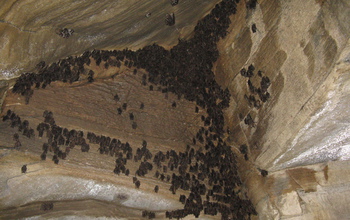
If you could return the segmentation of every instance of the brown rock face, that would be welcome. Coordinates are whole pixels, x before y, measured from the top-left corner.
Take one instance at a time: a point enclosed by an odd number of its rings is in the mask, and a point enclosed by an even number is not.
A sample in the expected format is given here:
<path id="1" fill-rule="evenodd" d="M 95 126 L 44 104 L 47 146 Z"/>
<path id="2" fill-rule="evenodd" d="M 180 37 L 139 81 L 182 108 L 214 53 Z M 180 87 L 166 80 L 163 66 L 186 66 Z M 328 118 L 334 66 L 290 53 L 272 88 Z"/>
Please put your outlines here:
<path id="1" fill-rule="evenodd" d="M 343 213 L 347 213 L 345 206 L 341 205 L 331 209 L 331 204 L 341 201 L 348 204 L 348 198 L 344 195 L 343 187 L 329 179 L 329 165 L 345 170 L 349 167 L 345 161 L 349 159 L 347 148 L 349 141 L 348 133 L 349 125 L 346 121 L 349 115 L 346 107 L 349 99 L 348 81 L 349 73 L 349 26 L 341 17 L 349 14 L 349 5 L 346 1 L 330 2 L 272 1 L 261 1 L 253 12 L 240 10 L 234 15 L 235 25 L 231 26 L 228 37 L 218 43 L 222 53 L 216 65 L 215 74 L 218 82 L 229 89 L 232 96 L 229 110 L 226 111 L 225 120 L 231 131 L 230 142 L 238 150 L 242 144 L 247 145 L 250 153 L 249 158 L 257 174 L 262 170 L 269 170 L 268 176 L 255 179 L 253 174 L 242 168 L 242 173 L 250 190 L 250 194 L 257 205 L 258 213 L 267 213 L 260 218 L 322 219 L 345 218 Z M 269 78 L 271 85 L 267 90 L 270 96 L 267 102 L 263 102 L 259 93 L 264 76 Z M 241 75 L 241 69 L 247 69 L 252 63 L 255 68 L 254 74 L 249 79 Z M 246 125 L 245 120 L 248 115 L 252 117 L 253 126 Z M 348 186 L 346 170 L 344 176 L 339 178 L 342 183 Z M 254 23 L 256 28 L 255 33 L 251 30 Z M 332 188 L 334 194 L 328 192 Z M 329 183 L 325 187 L 324 182 Z M 325 196 L 321 199 L 321 194 Z"/>
<path id="2" fill-rule="evenodd" d="M 187 213 L 186 219 L 246 219 L 346 219 L 348 215 L 350 168 L 349 108 L 350 96 L 350 6 L 348 1 L 279 1 L 223 1 L 224 7 L 215 6 L 219 1 L 115 1 L 74 1 L 70 3 L 23 0 L 0 2 L 0 28 L 2 49 L 0 53 L 0 93 L 1 97 L 0 150 L 0 218 L 19 218 L 37 216 L 48 218 L 61 216 L 90 218 L 99 217 L 136 219 L 147 218 L 181 218 Z M 166 14 L 175 14 L 175 25 L 165 25 Z M 24 72 L 34 73 L 18 78 Z M 26 164 L 27 171 L 20 170 Z"/>

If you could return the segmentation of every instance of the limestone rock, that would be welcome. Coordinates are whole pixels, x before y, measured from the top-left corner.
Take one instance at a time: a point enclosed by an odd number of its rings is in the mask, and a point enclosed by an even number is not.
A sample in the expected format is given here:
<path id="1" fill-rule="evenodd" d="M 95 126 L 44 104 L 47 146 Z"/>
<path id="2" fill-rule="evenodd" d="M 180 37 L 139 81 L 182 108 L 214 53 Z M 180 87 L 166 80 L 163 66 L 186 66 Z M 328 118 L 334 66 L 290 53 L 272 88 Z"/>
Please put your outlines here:
<path id="1" fill-rule="evenodd" d="M 232 147 L 237 156 L 239 174 L 244 184 L 238 195 L 250 198 L 259 214 L 255 219 L 346 219 L 350 214 L 347 207 L 349 203 L 350 165 L 349 110 L 350 84 L 350 4 L 347 0 L 329 1 L 305 1 L 261 0 L 253 10 L 246 7 L 246 1 L 240 1 L 237 7 L 237 13 L 232 16 L 227 36 L 218 42 L 219 58 L 213 68 L 215 79 L 223 89 L 228 88 L 231 95 L 230 106 L 224 110 L 225 126 L 225 139 Z M 58 123 L 71 128 L 83 128 L 110 135 L 117 131 L 120 136 L 139 144 L 145 137 L 149 138 L 154 150 L 159 148 L 170 149 L 187 144 L 200 126 L 201 118 L 194 111 L 195 103 L 184 101 L 177 102 L 176 109 L 171 107 L 176 98 L 171 92 L 164 102 L 164 94 L 153 93 L 147 89 L 137 89 L 142 79 L 131 74 L 130 69 L 125 68 L 105 69 L 92 65 L 97 77 L 93 84 L 83 83 L 87 76 L 71 86 L 56 81 L 46 90 L 36 90 L 29 105 L 24 105 L 25 101 L 21 96 L 13 95 L 9 90 L 20 73 L 34 70 L 36 64 L 43 60 L 48 64 L 71 55 L 77 55 L 91 49 L 137 49 L 155 42 L 167 48 L 174 46 L 180 38 L 187 39 L 192 36 L 195 23 L 212 9 L 218 1 L 182 1 L 174 7 L 167 1 L 149 1 L 145 2 L 125 1 L 75 1 L 70 4 L 63 4 L 61 0 L 48 5 L 44 0 L 37 1 L 25 0 L 21 1 L 5 1 L 1 2 L 0 27 L 1 38 L 0 65 L 2 115 L 6 114 L 5 110 L 15 107 L 17 112 L 27 117 L 30 123 L 39 123 L 43 109 L 55 109 Z M 73 176 L 80 172 L 74 167 L 87 162 L 86 173 L 94 172 L 96 179 L 92 180 L 88 175 L 76 178 L 87 187 L 80 194 L 89 195 L 94 193 L 88 182 L 93 181 L 110 201 L 122 202 L 123 196 L 108 194 L 115 187 L 105 173 L 99 173 L 94 169 L 105 169 L 114 162 L 95 158 L 99 147 L 93 146 L 94 154 L 78 159 L 72 159 L 49 174 L 44 170 L 52 165 L 40 165 L 39 158 L 34 158 L 36 145 L 42 145 L 42 139 L 37 139 L 33 142 L 24 139 L 22 153 L 1 149 L 1 157 L 14 164 L 0 163 L 1 170 L 5 177 L 0 179 L 3 190 L 7 181 L 13 186 L 30 181 L 38 185 L 42 177 L 56 178 L 66 172 Z M 122 91 L 119 95 L 121 100 L 136 100 L 140 101 L 128 107 L 135 115 L 136 120 L 140 119 L 137 133 L 131 126 L 128 115 L 123 115 L 120 122 L 110 121 L 118 115 L 115 110 L 118 106 L 113 99 L 116 87 Z M 31 200 L 30 194 L 10 198 L 14 190 L 10 187 L 1 199 L 14 206 Z M 164 185 L 159 185 L 160 193 L 155 198 L 156 204 L 175 207 L 179 205 L 172 196 L 165 197 L 161 192 Z M 14 130 L 3 127 L 0 136 L 1 144 L 5 146 L 13 145 L 12 137 Z M 85 201 L 80 203 L 71 202 L 78 207 L 82 204 L 92 207 L 89 213 L 76 209 L 76 215 L 99 213 L 93 207 L 104 207 L 98 202 Z M 56 30 L 71 27 L 75 32 L 67 39 L 57 36 Z M 165 14 L 173 12 L 176 16 L 175 26 L 164 25 Z M 48 187 L 42 197 L 33 197 L 32 201 L 56 199 Z M 251 65 L 255 66 L 252 77 L 246 77 L 241 74 L 242 69 L 248 70 Z M 24 163 L 29 164 L 27 174 L 20 176 L 18 167 Z M 155 184 L 142 184 L 145 195 L 153 191 Z M 30 209 L 36 205 L 31 203 L 30 207 L 19 207 L 20 213 L 31 215 Z M 238 149 L 244 144 L 248 146 L 247 151 L 243 156 Z M 129 216 L 140 216 L 131 211 L 118 207 Z M 91 97 L 96 106 L 83 102 Z M 64 202 L 58 202 L 56 207 L 67 208 Z M 267 170 L 269 175 L 262 177 L 260 170 Z M 145 110 L 139 108 L 141 101 L 145 104 Z M 73 180 L 65 183 L 77 187 Z M 111 105 L 100 108 L 105 101 Z M 83 92 L 87 87 L 92 94 Z M 9 211 L 8 216 L 17 216 Z"/>

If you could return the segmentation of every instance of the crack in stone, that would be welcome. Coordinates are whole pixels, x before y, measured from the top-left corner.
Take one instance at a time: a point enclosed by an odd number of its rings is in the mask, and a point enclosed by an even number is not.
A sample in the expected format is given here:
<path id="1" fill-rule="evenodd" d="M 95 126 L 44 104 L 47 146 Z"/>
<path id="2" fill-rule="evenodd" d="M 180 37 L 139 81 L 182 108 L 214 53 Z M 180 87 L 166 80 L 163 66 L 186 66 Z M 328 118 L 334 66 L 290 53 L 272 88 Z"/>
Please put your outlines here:
<path id="1" fill-rule="evenodd" d="M 0 23 L 4 23 L 9 25 L 9 26 L 13 27 L 22 32 L 35 33 L 36 33 L 36 31 L 28 30 L 23 29 L 12 23 L 8 21 L 2 20 L 0 20 Z"/>

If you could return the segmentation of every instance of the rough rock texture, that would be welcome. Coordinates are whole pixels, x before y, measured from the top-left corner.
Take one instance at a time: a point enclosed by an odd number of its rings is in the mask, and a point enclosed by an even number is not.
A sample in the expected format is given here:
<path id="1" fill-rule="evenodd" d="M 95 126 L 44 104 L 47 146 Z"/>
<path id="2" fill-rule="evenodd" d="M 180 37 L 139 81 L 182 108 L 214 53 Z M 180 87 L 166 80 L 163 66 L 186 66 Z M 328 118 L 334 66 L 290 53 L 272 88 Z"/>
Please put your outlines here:
<path id="1" fill-rule="evenodd" d="M 191 33 L 197 21 L 212 9 L 219 0 L 209 0 L 183 1 L 174 8 L 168 1 L 113 1 L 105 0 L 96 2 L 83 0 L 75 1 L 57 1 L 50 3 L 44 0 L 29 0 L 23 1 L 12 0 L 0 2 L 0 42 L 1 48 L 0 79 L 14 78 L 24 71 L 30 71 L 34 69 L 35 65 L 44 59 L 48 64 L 66 56 L 80 54 L 87 50 L 98 49 L 123 49 L 127 47 L 134 50 L 156 42 L 161 45 L 172 46 L 177 43 L 178 38 L 187 38 Z M 61 28 L 69 28 L 74 30 L 73 36 L 65 39 L 56 34 Z M 176 13 L 176 24 L 171 27 L 165 25 L 166 13 Z M 197 13 L 192 13 L 195 6 Z M 145 16 L 150 12 L 151 16 Z"/>
<path id="2" fill-rule="evenodd" d="M 255 9 L 247 9 L 244 0 L 239 3 L 237 13 L 230 18 L 232 22 L 227 37 L 219 42 L 220 57 L 214 68 L 217 82 L 224 88 L 228 88 L 232 96 L 229 109 L 225 110 L 225 121 L 230 133 L 226 138 L 238 156 L 240 175 L 246 187 L 245 191 L 256 206 L 259 219 L 345 219 L 348 215 L 350 172 L 349 132 L 350 126 L 348 105 L 349 101 L 350 57 L 350 6 L 348 1 L 304 1 L 260 0 Z M 131 1 L 109 5 L 104 2 L 92 4 L 88 1 L 79 1 L 75 4 L 43 6 L 42 1 L 7 1 L 1 5 L 2 34 L 1 67 L 3 79 L 11 78 L 21 72 L 33 69 L 38 62 L 43 59 L 49 63 L 61 58 L 95 48 L 102 49 L 138 48 L 156 42 L 167 47 L 174 45 L 179 38 L 189 37 L 196 21 L 208 12 L 217 1 L 180 1 L 179 8 L 174 8 L 166 1 L 157 4 L 152 2 L 135 4 Z M 145 106 L 154 105 L 154 111 L 138 112 L 147 114 L 139 125 L 146 133 L 132 133 L 126 117 L 123 121 L 124 130 L 116 125 L 103 127 L 109 117 L 102 123 L 84 124 L 84 120 L 99 109 L 84 108 L 84 103 L 74 101 L 88 98 L 86 94 L 78 91 L 81 85 L 73 86 L 53 84 L 51 89 L 37 91 L 27 107 L 22 99 L 9 93 L 3 107 L 4 112 L 9 106 L 18 105 L 18 113 L 28 117 L 30 122 L 38 122 L 44 108 L 57 108 L 57 120 L 60 124 L 74 128 L 89 128 L 101 133 L 112 134 L 114 129 L 119 129 L 120 136 L 133 139 L 138 146 L 144 136 L 153 137 L 152 144 L 171 149 L 180 142 L 189 143 L 198 119 L 189 113 L 194 107 L 193 103 L 182 102 L 176 110 L 182 112 L 181 118 L 174 117 L 169 106 L 174 98 L 169 95 L 169 101 L 164 101 L 164 97 L 154 92 L 151 98 L 148 91 L 128 92 L 128 85 L 135 83 L 132 75 L 125 74 L 126 86 L 120 85 L 123 90 L 123 99 L 129 97 L 138 100 L 150 100 Z M 270 97 L 266 102 L 260 101 L 260 107 L 251 106 L 245 97 L 252 95 L 258 100 L 260 95 L 249 90 L 248 79 L 240 74 L 240 70 L 253 64 L 256 69 L 250 80 L 255 87 L 259 88 L 262 77 L 266 75 L 272 83 L 268 90 Z M 116 82 L 111 79 L 102 79 L 93 84 L 85 85 L 113 106 L 112 94 L 109 85 Z M 9 169 L 6 164 L 1 164 L 1 171 L 6 171 L 7 178 L 18 175 L 23 162 L 17 163 L 25 154 L 3 150 L 2 157 L 14 158 L 16 169 Z M 174 27 L 164 26 L 163 14 L 175 11 L 177 20 Z M 70 38 L 64 39 L 55 34 L 56 28 L 72 28 L 76 31 Z M 12 135 L 14 131 L 4 129 L 0 137 L 5 146 L 13 144 Z M 239 149 L 245 143 L 248 147 L 248 161 L 240 154 Z M 5 95 L 11 81 L 3 81 L 0 94 Z M 243 122 L 249 113 L 255 123 L 250 126 Z M 75 116 L 67 113 L 69 109 L 80 109 Z M 268 175 L 264 178 L 258 170 L 268 170 Z M 110 110 L 106 108 L 99 113 L 103 115 L 110 114 Z M 51 102 L 46 99 L 57 95 L 57 101 Z M 38 157 L 29 161 L 34 164 L 38 163 Z M 144 15 L 149 12 L 153 12 L 149 19 Z M 78 106 L 62 105 L 69 102 Z M 257 74 L 259 69 L 263 72 L 261 77 Z M 258 29 L 253 33 L 252 24 Z M 199 8 L 193 13 L 193 5 Z M 72 165 L 83 162 L 71 161 Z M 70 15 L 82 14 L 79 18 Z M 90 164 L 94 159 L 87 157 Z M 2 184 L 8 179 L 1 178 Z M 147 191 L 153 191 L 150 185 Z M 98 122 L 94 117 L 91 122 Z M 169 123 L 156 124 L 160 121 Z M 160 115 L 167 120 L 159 119 Z M 146 120 L 153 117 L 152 122 Z"/>
<path id="3" fill-rule="evenodd" d="M 349 114 L 348 105 L 349 101 L 350 47 L 350 25 L 345 21 L 350 17 L 349 1 L 277 1 L 260 1 L 255 10 L 251 11 L 238 10 L 228 37 L 220 42 L 222 54 L 215 70 L 217 80 L 223 87 L 228 87 L 233 97 L 230 110 L 226 111 L 226 121 L 233 136 L 227 139 L 238 148 L 243 144 L 248 144 L 251 158 L 248 165 L 257 171 L 252 172 L 242 168 L 242 174 L 246 176 L 247 184 L 262 219 L 345 219 L 346 205 L 349 201 L 348 178 L 349 160 Z M 262 70 L 262 76 L 268 76 L 271 82 L 269 100 L 258 108 L 250 105 L 245 96 L 253 95 L 259 100 L 258 95 L 251 92 L 247 83 L 248 79 L 239 74 L 242 67 L 247 69 L 251 63 L 255 66 L 255 75 L 249 79 L 256 88 L 260 87 L 261 77 L 257 75 L 257 70 Z M 246 125 L 243 120 L 249 113 L 256 124 L 252 126 Z M 269 170 L 268 177 L 253 177 L 259 172 L 258 169 Z M 330 178 L 331 172 L 343 173 L 334 178 Z M 257 31 L 253 33 L 251 27 L 256 23 Z"/>
<path id="4" fill-rule="evenodd" d="M 51 150 L 47 155 L 46 161 L 42 161 L 39 156 L 42 152 L 42 145 L 48 140 L 45 133 L 41 139 L 37 133 L 34 139 L 20 135 L 19 139 L 22 145 L 19 152 L 11 148 L 15 145 L 13 134 L 20 133 L 17 128 L 11 128 L 9 123 L 0 122 L 2 154 L 5 162 L 0 165 L 2 171 L 1 182 L 2 193 L 0 201 L 4 216 L 8 218 L 26 217 L 37 215 L 49 217 L 66 216 L 68 211 L 73 215 L 90 217 L 95 216 L 139 218 L 141 210 L 151 210 L 156 212 L 157 217 L 164 218 L 164 211 L 182 208 L 177 195 L 172 195 L 169 191 L 170 185 L 168 181 L 158 181 L 154 178 L 156 167 L 145 177 L 137 177 L 141 182 L 140 190 L 135 189 L 132 179 L 140 163 L 128 162 L 130 176 L 114 174 L 115 157 L 99 153 L 100 145 L 90 143 L 89 153 L 82 153 L 79 146 L 71 150 L 65 160 L 60 160 L 57 166 L 51 160 L 54 154 Z M 201 108 L 199 114 L 195 113 L 195 103 L 181 99 L 172 94 L 165 94 L 156 90 L 150 91 L 148 86 L 141 86 L 142 71 L 138 70 L 138 75 L 134 75 L 132 70 L 124 69 L 122 73 L 112 78 L 96 79 L 94 83 L 78 82 L 69 85 L 59 82 L 53 83 L 46 89 L 36 90 L 28 106 L 23 97 L 9 92 L 4 103 L 4 112 L 11 108 L 31 125 L 37 125 L 44 120 L 42 113 L 46 110 L 54 112 L 54 118 L 57 125 L 65 128 L 81 130 L 85 133 L 90 132 L 101 135 L 117 138 L 123 142 L 128 142 L 134 150 L 135 155 L 136 148 L 141 146 L 143 140 L 147 140 L 149 149 L 154 156 L 158 150 L 166 151 L 171 149 L 184 150 L 185 146 L 192 142 L 192 137 L 200 127 L 201 115 L 207 115 Z M 51 214 L 40 210 L 40 201 L 55 201 L 54 210 Z M 106 212 L 107 208 L 100 210 L 96 208 L 100 206 L 101 201 L 113 209 Z M 116 109 L 126 103 L 128 108 L 119 115 Z M 26 174 L 21 174 L 18 166 L 27 165 L 28 170 Z M 94 210 L 84 211 L 84 202 Z M 122 70 L 118 68 L 111 68 L 107 70 L 115 73 Z M 19 213 L 13 212 L 11 208 L 21 206 Z M 153 192 L 155 185 L 159 185 L 159 193 Z M 137 122 L 137 129 L 132 128 L 132 122 Z M 118 102 L 113 98 L 117 93 L 119 97 Z M 176 108 L 171 106 L 175 100 L 177 104 Z M 134 119 L 130 120 L 130 113 L 134 114 Z M 187 195 L 186 191 L 180 190 L 181 194 Z M 145 108 L 140 108 L 142 102 Z M 61 146 L 62 151 L 66 148 Z"/>
<path id="5" fill-rule="evenodd" d="M 306 130 L 311 117 L 324 108 L 325 102 L 331 98 L 329 92 L 338 93 L 339 98 L 348 94 L 341 88 L 341 83 L 346 83 L 347 77 L 342 75 L 346 71 L 348 51 L 344 49 L 348 46 L 349 30 L 349 25 L 345 25 L 343 21 L 332 15 L 336 14 L 340 7 L 344 8 L 344 15 L 349 13 L 346 1 L 335 3 L 325 2 L 321 5 L 311 1 L 306 3 L 299 1 L 291 1 L 285 2 L 276 1 L 272 2 L 261 2 L 253 12 L 242 12 L 235 15 L 235 24 L 230 31 L 230 36 L 221 42 L 225 54 L 217 64 L 216 75 L 217 79 L 223 86 L 227 86 L 233 95 L 235 104 L 232 103 L 232 110 L 228 116 L 234 130 L 242 133 L 242 140 L 233 140 L 238 144 L 246 144 L 245 136 L 248 140 L 255 162 L 260 168 L 272 170 L 282 169 L 288 167 L 326 161 L 330 159 L 337 159 L 341 156 L 315 158 L 303 157 L 303 153 L 309 155 L 306 151 L 311 151 L 310 145 L 316 145 L 317 141 L 310 144 L 304 143 L 309 135 L 299 133 L 302 129 Z M 269 89 L 272 98 L 259 109 L 250 108 L 243 95 L 251 95 L 245 78 L 238 73 L 243 67 L 247 68 L 250 64 L 254 64 L 256 70 L 261 70 L 263 75 L 270 77 L 271 85 Z M 249 112 L 256 123 L 255 128 L 244 127 L 239 122 L 239 114 L 246 116 Z M 260 87 L 260 77 L 256 74 L 250 79 L 255 87 Z M 255 23 L 258 29 L 256 33 L 252 33 L 250 26 Z M 320 143 L 318 149 L 327 148 Z M 275 7 L 273 11 L 268 10 L 271 5 Z M 337 150 L 342 146 L 336 146 Z"/>

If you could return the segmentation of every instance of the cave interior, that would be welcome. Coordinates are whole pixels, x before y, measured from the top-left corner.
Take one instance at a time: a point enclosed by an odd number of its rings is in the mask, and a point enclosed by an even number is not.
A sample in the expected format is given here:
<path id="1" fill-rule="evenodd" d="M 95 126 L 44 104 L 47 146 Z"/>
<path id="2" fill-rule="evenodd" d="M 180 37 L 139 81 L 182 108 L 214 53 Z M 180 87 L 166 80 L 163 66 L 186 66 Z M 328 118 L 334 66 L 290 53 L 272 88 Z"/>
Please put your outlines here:
<path id="1" fill-rule="evenodd" d="M 1 38 L 0 89 L 1 119 L 0 126 L 0 219 L 34 218 L 54 218 L 92 219 L 96 218 L 131 219 L 346 219 L 349 214 L 348 208 L 350 183 L 350 123 L 349 119 L 350 83 L 350 3 L 345 0 L 334 1 L 228 0 L 182 0 L 109 2 L 79 1 L 47 3 L 42 0 L 10 1 L 0 3 L 0 20 Z"/>

